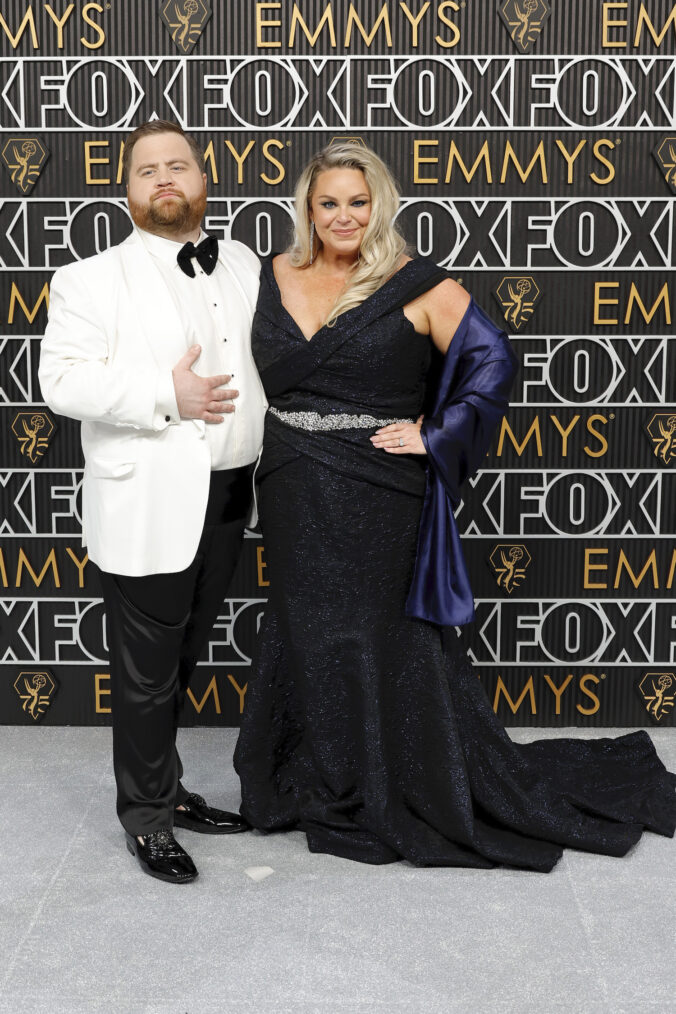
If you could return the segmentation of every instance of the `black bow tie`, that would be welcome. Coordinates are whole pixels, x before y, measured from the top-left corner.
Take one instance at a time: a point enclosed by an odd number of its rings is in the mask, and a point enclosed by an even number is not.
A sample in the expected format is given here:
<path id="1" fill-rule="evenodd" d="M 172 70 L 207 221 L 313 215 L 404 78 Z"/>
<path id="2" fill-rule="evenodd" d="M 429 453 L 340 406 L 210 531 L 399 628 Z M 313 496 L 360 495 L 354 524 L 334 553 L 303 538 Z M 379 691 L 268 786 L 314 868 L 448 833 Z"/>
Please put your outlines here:
<path id="1" fill-rule="evenodd" d="M 218 258 L 218 240 L 213 236 L 208 236 L 196 246 L 191 242 L 186 243 L 179 251 L 177 255 L 177 262 L 182 271 L 191 278 L 195 278 L 195 271 L 191 259 L 195 257 L 206 274 L 211 274 L 216 266 Z"/>

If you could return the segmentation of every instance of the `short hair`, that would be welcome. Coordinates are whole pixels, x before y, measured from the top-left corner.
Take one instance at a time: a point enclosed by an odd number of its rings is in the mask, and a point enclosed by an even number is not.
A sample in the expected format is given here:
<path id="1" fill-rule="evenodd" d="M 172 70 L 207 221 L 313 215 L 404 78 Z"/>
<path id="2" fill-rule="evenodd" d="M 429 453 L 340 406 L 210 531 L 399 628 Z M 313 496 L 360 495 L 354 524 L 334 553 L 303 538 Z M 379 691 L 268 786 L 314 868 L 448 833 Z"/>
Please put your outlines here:
<path id="1" fill-rule="evenodd" d="M 188 134 L 175 122 L 163 120 L 153 120 L 145 123 L 136 128 L 125 140 L 122 156 L 123 182 L 128 183 L 133 150 L 137 142 L 145 137 L 158 134 L 173 133 L 183 137 L 187 142 L 194 159 L 200 169 L 202 170 L 204 154 L 195 138 Z"/>

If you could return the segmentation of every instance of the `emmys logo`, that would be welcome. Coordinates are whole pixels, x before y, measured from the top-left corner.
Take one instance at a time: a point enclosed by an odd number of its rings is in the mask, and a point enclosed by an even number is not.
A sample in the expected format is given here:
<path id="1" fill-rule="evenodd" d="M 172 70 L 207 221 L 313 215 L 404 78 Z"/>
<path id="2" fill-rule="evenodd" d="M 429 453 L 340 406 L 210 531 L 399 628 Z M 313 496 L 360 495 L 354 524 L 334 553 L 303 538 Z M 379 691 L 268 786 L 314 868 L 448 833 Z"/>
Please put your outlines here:
<path id="1" fill-rule="evenodd" d="M 12 181 L 23 194 L 28 194 L 34 186 L 49 156 L 49 152 L 36 137 L 30 138 L 9 138 L 2 149 L 2 161 L 10 175 Z"/>
<path id="2" fill-rule="evenodd" d="M 43 456 L 48 446 L 55 427 L 47 412 L 22 412 L 17 414 L 12 424 L 12 430 L 18 441 L 23 455 L 33 464 L 37 463 L 38 459 Z"/>
<path id="3" fill-rule="evenodd" d="M 646 425 L 646 429 L 653 443 L 653 454 L 667 466 L 676 460 L 676 412 L 653 415 L 650 422 Z"/>
<path id="4" fill-rule="evenodd" d="M 528 53 L 532 48 L 546 21 L 550 14 L 550 5 L 543 0 L 506 0 L 499 9 L 499 15 L 509 32 L 512 40 L 522 53 Z"/>
<path id="5" fill-rule="evenodd" d="M 638 688 L 648 713 L 658 723 L 669 711 L 674 706 L 676 695 L 676 679 L 674 673 L 646 673 L 638 684 Z"/>
<path id="6" fill-rule="evenodd" d="M 500 283 L 494 295 L 503 311 L 505 321 L 516 331 L 526 324 L 533 313 L 536 305 L 540 298 L 541 292 L 532 276 L 505 276 Z"/>
<path id="7" fill-rule="evenodd" d="M 35 671 L 21 672 L 15 681 L 14 686 L 22 702 L 22 710 L 28 714 L 36 721 L 41 719 L 49 705 L 56 688 L 55 681 L 48 671 Z"/>
<path id="8" fill-rule="evenodd" d="M 670 136 L 665 138 L 654 148 L 652 153 L 658 164 L 663 174 L 665 180 L 673 192 L 676 192 L 676 136 Z"/>
<path id="9" fill-rule="evenodd" d="M 361 145 L 366 147 L 365 141 L 359 136 L 333 136 L 329 142 L 329 146 L 337 144 L 348 143 Z"/>
<path id="10" fill-rule="evenodd" d="M 522 583 L 526 575 L 526 570 L 532 560 L 524 544 L 511 544 L 509 545 L 499 545 L 494 548 L 489 558 L 490 563 L 497 576 L 497 584 L 509 594 Z"/>
<path id="11" fill-rule="evenodd" d="M 174 43 L 180 51 L 187 54 L 192 50 L 200 37 L 205 26 L 211 15 L 210 0 L 169 0 L 162 6 L 161 17 L 169 31 Z"/>

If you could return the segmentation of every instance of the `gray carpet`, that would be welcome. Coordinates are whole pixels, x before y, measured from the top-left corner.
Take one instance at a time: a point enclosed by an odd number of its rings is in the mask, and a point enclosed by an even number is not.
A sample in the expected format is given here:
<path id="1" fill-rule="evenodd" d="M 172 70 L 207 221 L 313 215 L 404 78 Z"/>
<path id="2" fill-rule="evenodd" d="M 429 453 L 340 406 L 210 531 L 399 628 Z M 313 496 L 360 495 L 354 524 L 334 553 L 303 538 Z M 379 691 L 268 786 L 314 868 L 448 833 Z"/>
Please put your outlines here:
<path id="1" fill-rule="evenodd" d="M 461 1012 L 465 1014 L 580 1014 L 667 1014 L 676 1010 L 676 842 L 648 833 L 624 860 L 569 851 L 550 875 L 507 870 L 416 869 L 401 863 L 378 868 L 309 853 L 299 832 L 267 837 L 252 833 L 223 838 L 176 832 L 199 866 L 200 878 L 188 886 L 165 885 L 144 875 L 126 849 L 114 812 L 109 729 L 3 728 L 0 732 L 1 803 L 0 1011 L 15 1014 L 359 1014 L 399 1012 Z M 231 766 L 235 730 L 192 729 L 180 732 L 187 786 L 227 809 L 238 809 L 238 784 Z M 557 735 L 617 735 L 626 730 L 520 730 L 509 732 L 518 741 Z M 661 758 L 676 771 L 676 730 L 650 731 Z M 266 866 L 275 872 L 257 881 L 245 871 Z"/>

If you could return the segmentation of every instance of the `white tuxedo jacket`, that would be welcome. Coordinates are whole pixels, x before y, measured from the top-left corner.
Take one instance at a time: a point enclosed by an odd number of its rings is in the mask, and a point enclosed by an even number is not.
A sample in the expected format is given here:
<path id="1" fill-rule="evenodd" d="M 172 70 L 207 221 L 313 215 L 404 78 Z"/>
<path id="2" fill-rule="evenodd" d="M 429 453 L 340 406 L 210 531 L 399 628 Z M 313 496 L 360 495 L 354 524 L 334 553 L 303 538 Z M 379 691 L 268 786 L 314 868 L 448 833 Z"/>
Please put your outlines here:
<path id="1" fill-rule="evenodd" d="M 82 501 L 83 540 L 90 558 L 105 571 L 133 576 L 180 571 L 192 563 L 202 530 L 210 482 L 211 458 L 203 420 L 181 420 L 177 413 L 171 368 L 187 351 L 188 343 L 171 294 L 136 229 L 123 243 L 95 256 L 57 269 L 51 282 L 49 320 L 42 344 L 39 377 L 45 401 L 55 412 L 82 421 L 81 435 L 85 461 Z M 219 243 L 219 260 L 227 271 L 234 298 L 244 299 L 246 326 L 237 329 L 228 324 L 229 341 L 239 343 L 250 361 L 250 329 L 258 293 L 260 262 L 241 242 Z M 261 389 L 259 418 L 253 420 L 261 435 L 265 402 Z"/>

